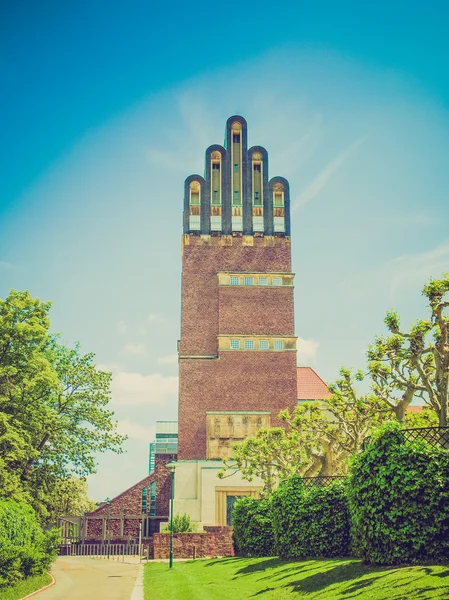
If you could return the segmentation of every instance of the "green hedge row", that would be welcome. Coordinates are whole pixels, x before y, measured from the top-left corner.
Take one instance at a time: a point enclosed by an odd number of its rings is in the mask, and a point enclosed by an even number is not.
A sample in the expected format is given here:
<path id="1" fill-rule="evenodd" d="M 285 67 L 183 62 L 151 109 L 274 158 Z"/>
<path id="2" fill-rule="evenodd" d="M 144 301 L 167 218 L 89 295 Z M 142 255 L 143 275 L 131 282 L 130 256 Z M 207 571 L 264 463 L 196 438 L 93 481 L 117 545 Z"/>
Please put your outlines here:
<path id="1" fill-rule="evenodd" d="M 308 491 L 304 490 L 301 477 L 294 477 L 282 483 L 269 500 L 258 500 L 254 498 L 244 497 L 235 503 L 233 513 L 233 531 L 235 550 L 239 556 L 264 556 L 275 554 L 283 558 L 322 557 L 350 556 L 350 527 L 347 500 L 344 486 L 338 481 L 327 487 L 315 488 Z"/>
<path id="2" fill-rule="evenodd" d="M 235 504 L 233 510 L 233 532 L 234 546 L 236 553 L 241 556 L 271 556 L 274 552 L 274 535 L 272 525 L 271 504 L 269 500 L 259 500 L 253 497 L 246 496 L 239 499 Z"/>
<path id="3" fill-rule="evenodd" d="M 449 555 L 449 450 L 435 449 L 424 441 L 406 442 L 398 423 L 390 423 L 379 429 L 372 437 L 370 443 L 364 452 L 354 458 L 351 468 L 348 489 L 355 551 L 366 563 L 379 564 L 394 564 L 447 559 Z"/>
<path id="4" fill-rule="evenodd" d="M 28 505 L 10 500 L 0 500 L 0 588 L 10 585 L 19 580 L 30 576 L 40 574 L 49 568 L 50 564 L 56 557 L 59 540 L 59 530 L 43 531 L 40 526 L 33 509 Z"/>
<path id="5" fill-rule="evenodd" d="M 437 449 L 424 442 L 406 442 L 399 423 L 391 422 L 380 428 L 373 435 L 367 448 L 353 459 L 346 485 L 338 481 L 329 486 L 304 490 L 301 477 L 294 477 L 282 483 L 269 499 L 259 501 L 253 498 L 244 498 L 236 502 L 233 515 L 235 549 L 237 554 L 248 556 L 264 556 L 275 554 L 284 558 L 360 556 L 365 563 L 387 565 L 420 562 L 424 560 L 447 560 L 449 556 L 449 450 Z"/>

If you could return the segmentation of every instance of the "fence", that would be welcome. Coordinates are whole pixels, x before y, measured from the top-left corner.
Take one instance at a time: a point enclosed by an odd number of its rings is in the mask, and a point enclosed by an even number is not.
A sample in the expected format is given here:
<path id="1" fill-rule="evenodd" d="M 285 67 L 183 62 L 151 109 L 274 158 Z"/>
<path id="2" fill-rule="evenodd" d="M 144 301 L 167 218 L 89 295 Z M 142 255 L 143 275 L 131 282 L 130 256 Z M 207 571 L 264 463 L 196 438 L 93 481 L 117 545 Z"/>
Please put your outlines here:
<path id="1" fill-rule="evenodd" d="M 142 547 L 139 543 L 125 544 L 113 544 L 77 543 L 72 544 L 61 544 L 59 554 L 65 556 L 88 556 L 102 558 L 116 558 L 118 561 L 121 556 L 123 561 L 125 556 L 142 556 Z"/>
<path id="2" fill-rule="evenodd" d="M 435 426 L 437 427 L 413 428 L 408 428 L 402 429 L 404 440 L 408 442 L 419 441 L 424 441 L 430 444 L 432 447 L 437 448 L 449 449 L 449 426 Z M 363 450 L 365 450 L 370 442 L 371 437 L 366 437 L 363 441 Z"/>
<path id="3" fill-rule="evenodd" d="M 404 429 L 403 432 L 405 439 L 409 442 L 421 440 L 425 441 L 435 448 L 440 448 L 449 449 L 449 426 L 443 427 L 410 428 Z"/>
<path id="4" fill-rule="evenodd" d="M 324 487 L 329 485 L 337 480 L 345 481 L 347 479 L 346 476 L 317 476 L 313 477 L 302 477 L 303 485 L 305 489 L 310 489 L 316 487 Z"/>

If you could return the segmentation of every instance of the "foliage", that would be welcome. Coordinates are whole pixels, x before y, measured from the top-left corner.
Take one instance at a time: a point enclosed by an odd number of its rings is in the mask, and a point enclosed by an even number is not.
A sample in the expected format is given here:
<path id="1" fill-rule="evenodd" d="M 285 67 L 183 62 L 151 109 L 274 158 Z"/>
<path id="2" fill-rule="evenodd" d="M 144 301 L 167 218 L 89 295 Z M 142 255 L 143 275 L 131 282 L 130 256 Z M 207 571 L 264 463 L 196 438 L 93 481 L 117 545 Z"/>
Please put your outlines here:
<path id="1" fill-rule="evenodd" d="M 407 407 L 415 396 L 421 398 L 438 414 L 440 426 L 447 426 L 449 390 L 449 316 L 447 312 L 449 305 L 449 275 L 445 274 L 441 280 L 430 280 L 424 287 L 422 292 L 429 302 L 430 314 L 428 320 L 418 320 L 408 332 L 401 329 L 400 318 L 397 312 L 393 311 L 388 312 L 384 321 L 391 335 L 387 337 L 383 336 L 376 337 L 374 343 L 368 350 L 369 368 L 373 381 L 373 391 L 391 407 L 400 422 L 404 420 Z"/>
<path id="2" fill-rule="evenodd" d="M 85 479 L 73 476 L 66 479 L 61 479 L 57 480 L 48 497 L 47 504 L 48 516 L 47 521 L 50 523 L 55 523 L 58 517 L 65 515 L 70 515 L 74 516 L 81 515 L 85 512 L 94 511 L 97 507 L 97 503 L 89 499 L 87 493 L 87 483 Z"/>
<path id="3" fill-rule="evenodd" d="M 168 575 L 166 564 L 152 561 L 144 568 L 144 600 L 185 600 L 193 597 L 197 600 L 220 600 L 227 598 L 234 600 L 243 600 L 260 598 L 274 600 L 290 600 L 302 598 L 309 600 L 346 600 L 350 599 L 365 600 L 422 600 L 445 599 L 449 598 L 448 569 L 447 565 L 433 565 L 386 568 L 363 565 L 360 560 L 342 559 L 287 561 L 276 558 L 229 558 L 221 559 L 178 562 Z"/>
<path id="4" fill-rule="evenodd" d="M 381 427 L 372 437 L 366 450 L 354 458 L 348 487 L 354 544 L 358 553 L 367 563 L 380 564 L 396 564 L 433 559 L 447 559 L 449 555 L 449 507 L 447 500 L 449 493 L 449 453 L 444 450 L 435 449 L 424 442 L 405 442 L 399 423 L 394 422 Z"/>
<path id="5" fill-rule="evenodd" d="M 274 536 L 274 548 L 281 558 L 324 557 L 350 556 L 350 528 L 349 515 L 346 491 L 344 485 L 338 481 L 334 482 L 328 486 L 316 487 L 309 490 L 304 490 L 301 478 L 295 477 L 283 482 L 273 494 L 272 499 L 272 512 Z"/>
<path id="6" fill-rule="evenodd" d="M 407 411 L 405 416 L 404 427 L 409 428 L 419 428 L 434 427 L 438 427 L 438 417 L 436 413 L 428 406 L 423 406 L 421 412 L 415 412 Z"/>
<path id="7" fill-rule="evenodd" d="M 330 397 L 324 400 L 320 406 L 317 402 L 298 405 L 292 414 L 287 410 L 281 412 L 280 418 L 289 424 L 290 430 L 300 438 L 304 436 L 305 431 L 309 432 L 310 439 L 315 441 L 315 445 L 309 443 L 308 450 L 310 463 L 305 475 L 309 476 L 322 475 L 335 475 L 347 472 L 347 458 L 361 451 L 363 442 L 372 428 L 389 418 L 388 409 L 384 402 L 372 394 L 358 395 L 356 388 L 357 383 L 362 382 L 364 378 L 363 374 L 359 371 L 354 374 L 348 369 L 341 367 L 340 372 L 340 377 L 336 382 L 329 385 Z"/>
<path id="8" fill-rule="evenodd" d="M 304 471 L 309 466 L 308 449 L 315 444 L 309 431 L 304 430 L 304 435 L 300 436 L 299 433 L 287 433 L 284 428 L 261 428 L 255 436 L 248 437 L 241 442 L 233 445 L 234 454 L 232 459 L 223 459 L 224 466 L 217 476 L 222 479 L 227 476 L 226 472 L 231 470 L 231 476 L 237 469 L 241 474 L 243 479 L 251 481 L 258 476 L 264 483 L 264 489 L 262 495 L 266 496 L 270 494 L 276 486 L 279 480 Z"/>
<path id="9" fill-rule="evenodd" d="M 193 522 L 187 512 L 182 514 L 178 513 L 173 516 L 173 533 L 191 533 L 197 531 L 197 523 Z M 171 524 L 169 521 L 168 526 L 165 530 L 167 532 L 171 532 Z"/>
<path id="10" fill-rule="evenodd" d="M 249 481 L 258 476 L 264 483 L 263 496 L 268 496 L 275 488 L 279 481 L 295 475 L 313 476 L 318 475 L 335 475 L 347 472 L 347 458 L 360 451 L 364 440 L 371 428 L 389 418 L 389 409 L 383 401 L 372 394 L 359 395 L 356 390 L 356 383 L 363 380 L 363 375 L 358 371 L 354 376 L 349 369 L 341 368 L 339 380 L 329 386 L 330 397 L 322 402 L 315 401 L 297 405 L 292 414 L 287 410 L 282 411 L 279 416 L 286 423 L 286 428 L 262 428 L 253 436 L 233 445 L 233 458 L 223 460 L 224 465 L 218 476 L 222 478 L 232 475 L 235 471 L 240 471 L 242 478 Z"/>
<path id="11" fill-rule="evenodd" d="M 40 574 L 47 570 L 51 563 L 56 557 L 59 540 L 59 531 L 55 529 L 48 531 L 43 531 L 32 508 L 26 504 L 10 500 L 0 500 L 0 587 L 9 585 L 21 579 Z"/>
<path id="12" fill-rule="evenodd" d="M 0 484 L 0 496 L 30 501 L 43 519 L 49 519 L 49 497 L 58 483 L 74 474 L 85 476 L 95 471 L 95 453 L 110 449 L 119 453 L 124 437 L 117 433 L 112 412 L 107 408 L 110 398 L 111 374 L 97 370 L 91 352 L 83 356 L 78 345 L 73 348 L 64 347 L 57 337 L 49 334 L 49 316 L 50 304 L 31 297 L 29 293 L 12 290 L 6 300 L 0 300 Z"/>
<path id="13" fill-rule="evenodd" d="M 249 496 L 238 499 L 234 504 L 232 516 L 234 547 L 237 555 L 244 556 L 269 556 L 273 554 L 273 545 L 274 541 L 272 524 L 271 503 L 268 499 L 259 499 Z"/>

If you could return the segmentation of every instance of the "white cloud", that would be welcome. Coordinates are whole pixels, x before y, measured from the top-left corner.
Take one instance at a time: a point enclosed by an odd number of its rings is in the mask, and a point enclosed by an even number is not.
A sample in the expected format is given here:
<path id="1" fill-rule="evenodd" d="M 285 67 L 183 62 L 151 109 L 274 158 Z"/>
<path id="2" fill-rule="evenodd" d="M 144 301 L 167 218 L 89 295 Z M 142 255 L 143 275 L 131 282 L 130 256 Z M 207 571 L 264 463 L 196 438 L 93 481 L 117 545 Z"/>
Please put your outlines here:
<path id="1" fill-rule="evenodd" d="M 171 354 L 157 359 L 157 363 L 162 365 L 171 364 L 177 364 L 178 360 L 178 354 L 174 353 L 176 354 Z"/>
<path id="2" fill-rule="evenodd" d="M 128 419 L 120 420 L 119 419 L 117 428 L 120 434 L 126 434 L 129 438 L 134 439 L 141 440 L 146 442 L 150 442 L 154 438 L 155 434 L 155 427 L 148 427 L 137 424 L 132 422 Z"/>
<path id="3" fill-rule="evenodd" d="M 162 316 L 157 314 L 149 314 L 148 317 L 147 321 L 151 323 L 158 322 L 165 322 L 166 318 Z"/>
<path id="4" fill-rule="evenodd" d="M 116 328 L 119 333 L 123 334 L 127 332 L 128 330 L 128 328 L 125 322 L 123 321 L 118 321 L 116 324 Z"/>
<path id="5" fill-rule="evenodd" d="M 405 254 L 387 262 L 376 274 L 382 280 L 389 280 L 392 291 L 396 293 L 409 287 L 422 287 L 427 280 L 431 277 L 438 278 L 444 273 L 449 271 L 449 242 L 437 246 L 427 251 L 420 253 L 411 253 Z"/>
<path id="6" fill-rule="evenodd" d="M 174 376 L 164 377 L 162 374 L 156 373 L 145 375 L 135 372 L 118 371 L 113 373 L 112 384 L 112 401 L 114 405 L 133 406 L 140 406 L 147 405 L 164 404 L 172 398 L 177 396 L 178 388 L 178 378 Z"/>
<path id="7" fill-rule="evenodd" d="M 295 200 L 292 206 L 292 211 L 296 211 L 301 206 L 305 205 L 316 197 L 323 189 L 334 172 L 338 170 L 352 153 L 356 150 L 359 145 L 366 139 L 362 137 L 353 142 L 348 148 L 337 155 L 319 174 Z"/>
<path id="8" fill-rule="evenodd" d="M 125 354 L 130 355 L 141 355 L 145 353 L 146 349 L 146 345 L 143 343 L 138 343 L 134 344 L 130 343 L 124 346 L 123 351 Z"/>
<path id="9" fill-rule="evenodd" d="M 7 261 L 0 261 L 0 269 L 2 269 L 9 270 L 13 268 L 13 264 Z"/>
<path id="10" fill-rule="evenodd" d="M 319 343 L 312 339 L 305 339 L 298 337 L 297 342 L 297 360 L 298 364 L 307 365 L 315 363 Z"/>

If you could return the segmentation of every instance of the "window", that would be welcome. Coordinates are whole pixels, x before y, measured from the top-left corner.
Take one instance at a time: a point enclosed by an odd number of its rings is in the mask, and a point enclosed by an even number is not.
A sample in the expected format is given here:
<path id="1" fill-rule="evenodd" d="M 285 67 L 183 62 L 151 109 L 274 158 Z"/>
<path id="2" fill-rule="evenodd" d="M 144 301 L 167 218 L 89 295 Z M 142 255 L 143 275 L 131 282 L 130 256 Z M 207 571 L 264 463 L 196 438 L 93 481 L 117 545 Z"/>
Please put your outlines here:
<path id="1" fill-rule="evenodd" d="M 149 515 L 151 516 L 155 516 L 156 514 L 156 481 L 154 481 L 150 483 L 150 504 Z"/>
<path id="2" fill-rule="evenodd" d="M 261 165 L 259 164 L 254 164 L 254 171 L 257 172 L 261 172 Z"/>
<path id="3" fill-rule="evenodd" d="M 249 277 L 245 276 L 244 279 L 244 284 L 245 286 L 249 286 L 254 285 L 254 279 L 253 277 Z"/>
<path id="4" fill-rule="evenodd" d="M 219 191 L 217 190 L 213 190 L 213 202 L 215 203 L 219 202 Z"/>
<path id="5" fill-rule="evenodd" d="M 284 342 L 281 340 L 275 340 L 274 343 L 274 350 L 283 350 L 284 348 Z"/>
<path id="6" fill-rule="evenodd" d="M 244 344 L 244 348 L 247 350 L 253 350 L 255 347 L 254 340 L 245 340 Z"/>
<path id="7" fill-rule="evenodd" d="M 240 281 L 240 278 L 237 276 L 231 276 L 230 279 L 230 285 L 239 285 Z"/>
<path id="8" fill-rule="evenodd" d="M 234 163 L 234 171 L 236 174 L 239 170 L 239 166 L 238 163 Z"/>
<path id="9" fill-rule="evenodd" d="M 268 285 L 268 278 L 266 277 L 259 277 L 258 280 L 258 284 L 261 285 Z"/>
<path id="10" fill-rule="evenodd" d="M 267 340 L 260 340 L 259 343 L 259 349 L 264 350 L 268 350 L 269 348 L 269 341 Z"/>
<path id="11" fill-rule="evenodd" d="M 213 162 L 212 167 L 215 170 L 219 170 L 220 168 L 220 164 L 218 163 L 214 163 Z"/>
<path id="12" fill-rule="evenodd" d="M 141 513 L 146 515 L 147 511 L 148 489 L 149 488 L 142 488 L 141 493 Z"/>
<path id="13" fill-rule="evenodd" d="M 239 143 L 240 141 L 240 134 L 238 134 L 234 133 L 233 136 L 233 143 Z"/>
<path id="14" fill-rule="evenodd" d="M 272 280 L 272 285 L 275 286 L 282 286 L 282 277 L 273 277 Z"/>
<path id="15" fill-rule="evenodd" d="M 239 201 L 239 192 L 240 191 L 236 190 L 234 192 L 234 201 Z"/>
<path id="16" fill-rule="evenodd" d="M 260 197 L 260 193 L 259 191 L 255 191 L 254 194 L 254 199 L 255 201 L 259 201 Z"/>
<path id="17" fill-rule="evenodd" d="M 233 349 L 240 349 L 240 340 L 232 339 L 234 340 L 230 340 L 230 348 Z"/>

